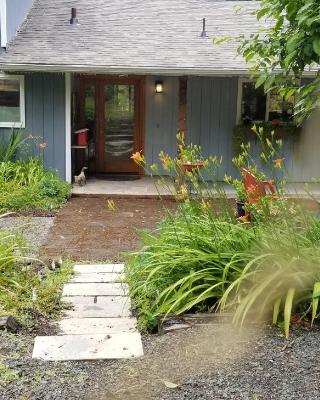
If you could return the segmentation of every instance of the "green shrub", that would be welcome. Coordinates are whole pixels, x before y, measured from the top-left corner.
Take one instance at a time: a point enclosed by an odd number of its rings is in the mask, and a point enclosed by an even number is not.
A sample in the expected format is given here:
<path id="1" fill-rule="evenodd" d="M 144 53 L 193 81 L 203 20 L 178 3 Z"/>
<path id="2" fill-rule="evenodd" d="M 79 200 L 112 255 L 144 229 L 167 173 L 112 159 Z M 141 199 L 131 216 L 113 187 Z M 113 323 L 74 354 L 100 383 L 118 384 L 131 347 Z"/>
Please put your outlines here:
<path id="1" fill-rule="evenodd" d="M 55 172 L 45 170 L 42 164 L 38 159 L 31 158 L 26 162 L 20 160 L 16 162 L 4 162 L 0 163 L 0 210 L 32 210 L 37 209 L 50 210 L 59 208 L 65 202 L 69 195 L 70 191 L 70 185 L 58 177 Z"/>
<path id="2" fill-rule="evenodd" d="M 23 238 L 18 229 L 12 230 L 0 230 L 0 315 L 7 314 L 13 315 L 26 327 L 31 326 L 35 315 L 40 314 L 47 317 L 53 318 L 57 316 L 61 308 L 61 292 L 63 283 L 67 281 L 72 273 L 71 263 L 65 263 L 61 268 L 54 272 L 49 271 L 40 261 L 31 258 L 26 255 L 33 249 L 27 248 Z M 43 279 L 39 280 L 38 272 L 41 268 L 46 273 Z M 36 299 L 33 298 L 33 293 L 36 293 Z"/>

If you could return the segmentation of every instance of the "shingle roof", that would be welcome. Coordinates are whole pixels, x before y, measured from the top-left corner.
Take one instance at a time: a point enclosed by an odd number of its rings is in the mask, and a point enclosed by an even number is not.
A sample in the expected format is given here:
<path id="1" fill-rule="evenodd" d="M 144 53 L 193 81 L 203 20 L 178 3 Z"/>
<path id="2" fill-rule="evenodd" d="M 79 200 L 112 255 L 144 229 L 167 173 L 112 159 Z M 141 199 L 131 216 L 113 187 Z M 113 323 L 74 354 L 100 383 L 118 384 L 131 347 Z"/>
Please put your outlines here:
<path id="1" fill-rule="evenodd" d="M 6 52 L 0 56 L 0 68 L 5 69 L 36 70 L 43 69 L 50 70 L 131 73 L 167 73 L 208 74 L 246 71 L 248 67 L 240 56 L 236 55 L 237 44 L 233 42 L 215 46 L 210 38 L 201 38 L 202 18 L 206 18 L 207 24 L 206 31 L 210 37 L 254 33 L 260 25 L 252 13 L 257 6 L 256 1 L 167 0 L 36 0 L 34 5 L 16 37 L 9 45 Z M 69 23 L 71 7 L 76 7 L 80 24 L 76 26 Z M 241 11 L 235 11 L 240 5 Z"/>

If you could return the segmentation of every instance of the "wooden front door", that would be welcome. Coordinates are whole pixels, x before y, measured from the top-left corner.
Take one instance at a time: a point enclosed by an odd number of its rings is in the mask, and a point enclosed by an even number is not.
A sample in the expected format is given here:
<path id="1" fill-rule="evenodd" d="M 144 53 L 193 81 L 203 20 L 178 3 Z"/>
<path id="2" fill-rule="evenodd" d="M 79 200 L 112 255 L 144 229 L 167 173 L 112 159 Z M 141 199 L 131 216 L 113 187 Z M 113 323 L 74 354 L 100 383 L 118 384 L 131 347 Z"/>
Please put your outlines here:
<path id="1" fill-rule="evenodd" d="M 89 129 L 89 168 L 96 173 L 141 173 L 139 168 L 130 158 L 135 151 L 143 151 L 144 125 L 144 79 L 140 77 L 131 77 L 81 76 L 78 80 L 79 115 L 78 124 L 80 129 L 85 127 Z"/>

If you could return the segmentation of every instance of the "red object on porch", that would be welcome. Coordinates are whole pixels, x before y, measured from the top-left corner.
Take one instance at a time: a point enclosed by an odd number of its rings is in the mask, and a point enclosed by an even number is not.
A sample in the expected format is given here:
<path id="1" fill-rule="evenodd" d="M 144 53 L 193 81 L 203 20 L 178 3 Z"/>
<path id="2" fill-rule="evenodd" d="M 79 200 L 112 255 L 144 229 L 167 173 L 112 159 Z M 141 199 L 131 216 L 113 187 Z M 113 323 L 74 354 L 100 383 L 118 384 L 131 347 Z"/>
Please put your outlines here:
<path id="1" fill-rule="evenodd" d="M 244 168 L 240 168 L 240 172 L 242 173 L 243 177 L 244 186 L 247 193 L 248 199 L 248 203 L 251 204 L 257 203 L 261 198 L 267 195 L 267 188 L 272 195 L 276 195 L 276 189 L 272 182 L 272 181 L 263 180 L 259 180 L 253 173 L 248 170 Z"/>
<path id="2" fill-rule="evenodd" d="M 82 146 L 86 146 L 88 143 L 88 129 L 81 129 L 77 131 L 75 131 L 75 133 L 77 136 L 77 145 Z"/>

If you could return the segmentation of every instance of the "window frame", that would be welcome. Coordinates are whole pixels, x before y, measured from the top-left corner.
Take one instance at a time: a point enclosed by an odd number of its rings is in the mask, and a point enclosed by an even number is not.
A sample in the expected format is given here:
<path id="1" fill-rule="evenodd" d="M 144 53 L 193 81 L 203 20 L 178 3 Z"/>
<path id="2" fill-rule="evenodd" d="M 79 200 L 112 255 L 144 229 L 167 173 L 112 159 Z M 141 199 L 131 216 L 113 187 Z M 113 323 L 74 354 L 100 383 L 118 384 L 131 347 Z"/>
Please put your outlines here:
<path id="1" fill-rule="evenodd" d="M 236 120 L 238 125 L 242 125 L 243 123 L 241 120 L 242 101 L 243 87 L 243 83 L 250 82 L 256 82 L 256 80 L 245 77 L 239 77 L 238 82 L 238 87 L 237 108 L 237 115 Z M 269 92 L 265 94 L 266 96 L 266 103 L 265 118 L 262 122 L 262 120 L 251 121 L 254 123 L 259 123 L 263 122 L 267 123 L 271 123 L 271 121 L 269 121 L 270 107 L 270 92 Z M 293 126 L 295 123 L 295 119 L 293 119 L 292 124 Z"/>
<path id="2" fill-rule="evenodd" d="M 25 128 L 25 79 L 24 75 L 9 75 L 1 73 L 0 74 L 0 79 L 7 80 L 15 80 L 19 82 L 20 92 L 20 121 L 18 122 L 9 122 L 11 121 L 4 122 L 0 121 L 0 128 Z"/>

